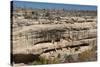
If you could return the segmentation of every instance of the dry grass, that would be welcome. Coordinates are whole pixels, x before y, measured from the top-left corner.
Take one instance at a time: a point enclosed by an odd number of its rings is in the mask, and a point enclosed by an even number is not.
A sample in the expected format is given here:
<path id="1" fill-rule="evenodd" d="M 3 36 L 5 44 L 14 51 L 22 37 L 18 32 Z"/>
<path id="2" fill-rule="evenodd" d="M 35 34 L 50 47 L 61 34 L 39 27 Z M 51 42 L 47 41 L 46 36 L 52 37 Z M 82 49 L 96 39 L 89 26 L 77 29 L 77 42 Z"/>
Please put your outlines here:
<path id="1" fill-rule="evenodd" d="M 82 61 L 87 61 L 96 60 L 96 55 L 95 51 L 91 50 L 87 50 L 79 54 L 79 60 Z"/>

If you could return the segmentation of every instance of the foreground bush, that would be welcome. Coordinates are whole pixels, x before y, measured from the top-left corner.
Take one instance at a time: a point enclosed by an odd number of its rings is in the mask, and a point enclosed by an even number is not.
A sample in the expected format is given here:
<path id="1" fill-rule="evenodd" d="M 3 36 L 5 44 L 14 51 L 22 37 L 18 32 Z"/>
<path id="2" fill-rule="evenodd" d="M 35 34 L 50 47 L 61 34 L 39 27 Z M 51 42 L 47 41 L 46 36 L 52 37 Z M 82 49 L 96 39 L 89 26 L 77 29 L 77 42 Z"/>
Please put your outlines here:
<path id="1" fill-rule="evenodd" d="M 39 60 L 36 60 L 31 64 L 35 65 L 48 64 L 55 64 L 59 63 L 59 62 L 58 58 L 53 58 L 55 57 L 48 59 L 46 59 L 42 57 L 39 57 Z"/>
<path id="2" fill-rule="evenodd" d="M 79 54 L 79 61 L 91 61 L 96 60 L 96 55 L 95 51 L 91 50 L 87 50 Z"/>

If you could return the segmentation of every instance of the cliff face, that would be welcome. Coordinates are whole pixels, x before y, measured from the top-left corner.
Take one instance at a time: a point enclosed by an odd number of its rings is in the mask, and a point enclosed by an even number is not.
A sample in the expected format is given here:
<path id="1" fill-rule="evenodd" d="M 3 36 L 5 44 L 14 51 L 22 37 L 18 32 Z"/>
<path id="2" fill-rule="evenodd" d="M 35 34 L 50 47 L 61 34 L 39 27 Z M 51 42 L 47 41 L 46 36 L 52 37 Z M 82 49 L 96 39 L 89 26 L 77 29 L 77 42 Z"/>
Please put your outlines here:
<path id="1" fill-rule="evenodd" d="M 59 55 L 61 56 L 59 60 L 64 61 L 64 56 L 65 54 L 70 55 L 75 55 L 80 54 L 85 51 L 94 49 L 97 45 L 97 27 L 96 16 L 92 18 L 90 17 L 92 16 L 86 16 L 85 18 L 83 17 L 61 17 L 59 21 L 54 20 L 52 23 L 46 19 L 39 19 L 39 21 L 36 21 L 27 19 L 23 19 L 23 21 L 19 21 L 22 19 L 14 18 L 17 19 L 13 21 L 13 25 L 12 40 L 12 52 L 15 63 L 16 58 L 18 61 L 21 60 L 19 57 L 23 56 L 19 54 L 24 54 L 23 58 L 27 58 L 24 56 L 32 54 L 30 55 L 33 57 L 32 55 L 36 56 L 45 57 L 47 59 L 53 58 L 57 58 Z M 27 62 L 27 59 L 26 60 Z"/>
<path id="2" fill-rule="evenodd" d="M 82 40 L 89 39 L 87 40 L 91 39 L 96 38 L 97 31 L 96 30 L 94 25 L 93 27 L 93 23 L 95 26 L 95 22 L 87 23 L 89 22 L 85 23 L 87 22 L 83 23 L 69 24 L 63 25 L 65 24 L 59 25 L 60 24 L 56 25 L 36 25 L 36 26 L 34 25 L 30 27 L 29 25 L 29 27 L 25 27 L 26 29 L 23 28 L 23 29 L 17 32 L 14 32 L 13 35 L 13 39 L 14 41 L 12 42 L 16 43 L 12 46 L 14 46 L 13 48 L 17 46 L 17 45 L 32 46 L 37 45 L 39 43 L 43 43 L 47 42 L 52 43 L 52 41 L 56 42 L 60 42 L 61 38 L 62 39 L 69 42 L 70 41 L 72 42 Z"/>

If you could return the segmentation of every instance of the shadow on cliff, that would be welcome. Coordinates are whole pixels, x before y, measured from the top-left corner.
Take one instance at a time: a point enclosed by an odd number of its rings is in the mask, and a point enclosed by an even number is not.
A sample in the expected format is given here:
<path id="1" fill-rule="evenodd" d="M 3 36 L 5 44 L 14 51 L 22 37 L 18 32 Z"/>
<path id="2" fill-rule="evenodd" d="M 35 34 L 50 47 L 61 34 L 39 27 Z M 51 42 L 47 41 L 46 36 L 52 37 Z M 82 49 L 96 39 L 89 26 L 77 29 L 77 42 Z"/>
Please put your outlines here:
<path id="1" fill-rule="evenodd" d="M 16 54 L 12 55 L 11 53 L 11 65 L 14 61 L 14 63 L 23 63 L 27 64 L 36 60 L 39 60 L 39 55 L 27 54 Z"/>

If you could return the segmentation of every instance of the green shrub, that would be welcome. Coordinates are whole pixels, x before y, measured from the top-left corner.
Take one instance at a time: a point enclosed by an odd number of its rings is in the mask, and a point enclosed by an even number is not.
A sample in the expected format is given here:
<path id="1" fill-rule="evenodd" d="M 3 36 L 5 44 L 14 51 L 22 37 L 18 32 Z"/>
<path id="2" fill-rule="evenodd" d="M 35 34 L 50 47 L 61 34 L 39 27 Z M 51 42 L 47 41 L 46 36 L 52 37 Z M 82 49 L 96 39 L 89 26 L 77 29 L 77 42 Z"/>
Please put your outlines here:
<path id="1" fill-rule="evenodd" d="M 55 64 L 59 63 L 58 58 L 50 59 L 46 59 L 42 57 L 39 57 L 39 60 L 34 60 L 36 61 L 32 62 L 33 65 L 37 65 L 46 64 Z"/>
<path id="2" fill-rule="evenodd" d="M 65 62 L 73 62 L 73 59 L 71 55 L 69 55 L 65 54 L 64 59 L 65 57 Z"/>

